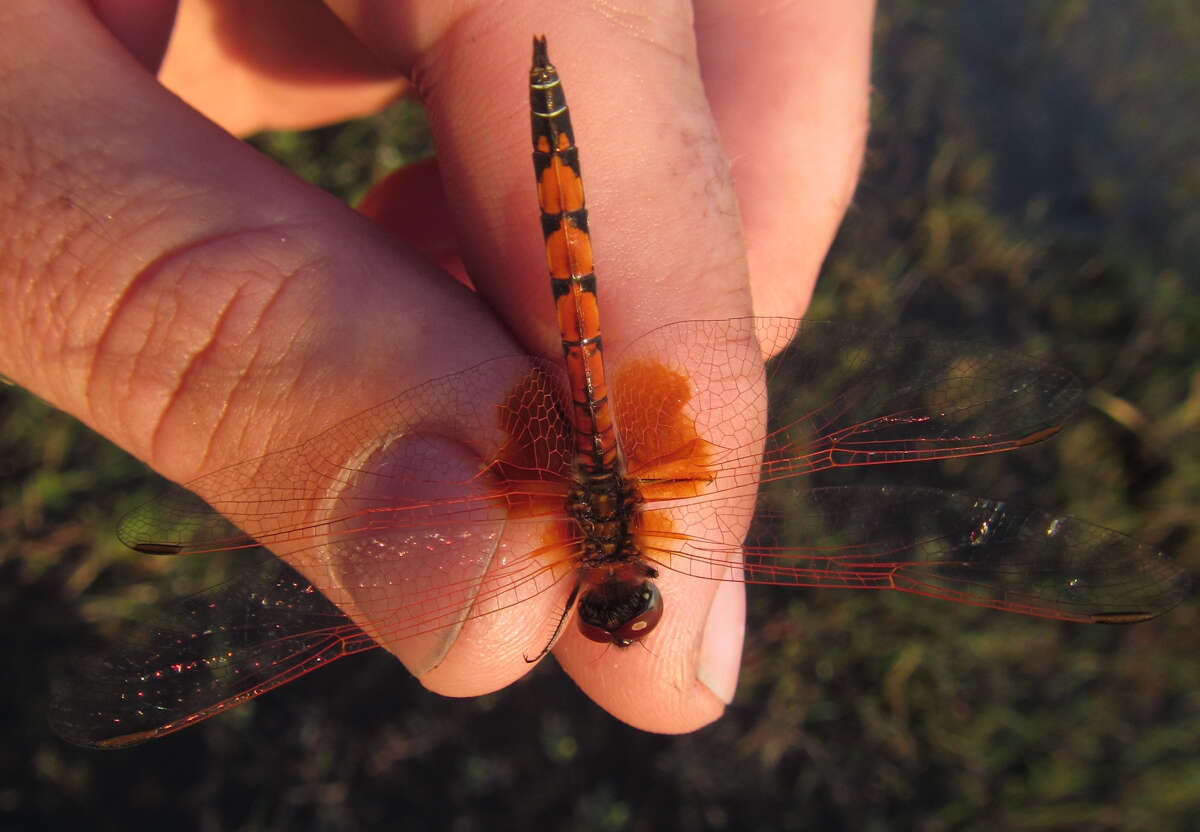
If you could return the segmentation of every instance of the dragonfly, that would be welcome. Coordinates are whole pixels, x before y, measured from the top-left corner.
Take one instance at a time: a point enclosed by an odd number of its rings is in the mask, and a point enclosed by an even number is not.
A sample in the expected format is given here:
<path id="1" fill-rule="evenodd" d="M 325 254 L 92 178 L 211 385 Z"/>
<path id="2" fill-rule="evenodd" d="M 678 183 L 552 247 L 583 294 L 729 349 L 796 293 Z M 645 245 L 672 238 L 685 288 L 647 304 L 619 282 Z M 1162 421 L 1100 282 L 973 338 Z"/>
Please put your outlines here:
<path id="1" fill-rule="evenodd" d="M 180 556 L 220 551 L 273 552 L 259 570 L 170 606 L 149 620 L 142 635 L 84 663 L 51 704 L 52 725 L 71 742 L 107 748 L 136 744 L 196 724 L 336 660 L 382 646 L 416 668 L 433 667 L 464 629 L 506 616 L 530 619 L 525 655 L 530 667 L 550 651 L 568 626 L 619 651 L 651 641 L 672 614 L 671 580 L 724 581 L 800 588 L 888 590 L 1044 618 L 1087 623 L 1132 623 L 1158 616 L 1184 600 L 1190 576 L 1154 548 L 1082 520 L 1012 503 L 913 486 L 810 486 L 816 472 L 988 455 L 1023 448 L 1053 436 L 1077 406 L 1083 388 L 1069 372 L 1021 355 L 939 341 L 874 336 L 823 321 L 761 318 L 675 322 L 654 329 L 609 361 L 603 345 L 579 155 L 562 85 L 543 38 L 534 38 L 530 91 L 534 170 L 563 362 L 514 355 L 427 382 L 285 450 L 215 471 L 136 510 L 120 523 L 118 536 L 138 553 Z"/>

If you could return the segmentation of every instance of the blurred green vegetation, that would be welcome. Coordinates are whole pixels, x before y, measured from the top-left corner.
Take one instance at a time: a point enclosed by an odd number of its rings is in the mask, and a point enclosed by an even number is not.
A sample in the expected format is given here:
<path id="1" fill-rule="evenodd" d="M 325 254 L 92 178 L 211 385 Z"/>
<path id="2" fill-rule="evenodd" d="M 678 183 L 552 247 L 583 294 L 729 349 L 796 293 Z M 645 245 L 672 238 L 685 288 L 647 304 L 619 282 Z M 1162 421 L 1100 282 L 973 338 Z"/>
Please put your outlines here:
<path id="1" fill-rule="evenodd" d="M 141 466 L 62 414 L 11 387 L 0 391 L 0 612 L 5 624 L 4 744 L 0 749 L 0 827 L 124 828 L 131 823 L 222 829 L 361 828 L 406 821 L 413 828 L 525 826 L 554 829 L 1189 829 L 1200 815 L 1200 616 L 1194 601 L 1153 622 L 1132 627 L 1080 627 L 877 593 L 752 591 L 745 664 L 737 699 L 721 722 L 687 737 L 658 737 L 626 729 L 588 702 L 549 661 L 503 693 L 461 702 L 426 693 L 386 654 L 356 657 L 191 730 L 130 751 L 103 754 L 69 747 L 48 732 L 43 715 L 51 680 L 76 654 L 110 638 L 118 616 L 221 578 L 223 562 L 153 558 L 125 552 L 112 534 L 118 517 L 158 487 Z M 1200 572 L 1200 117 L 1200 6 L 1166 1 L 1116 7 L 1086 2 L 998 4 L 903 2 L 882 8 L 877 24 L 872 131 L 862 185 L 827 264 L 810 315 L 943 337 L 972 337 L 1048 357 L 1085 380 L 1088 406 L 1058 438 L 1023 453 L 887 472 L 889 478 L 1038 503 L 1134 535 Z M 308 179 L 350 199 L 429 140 L 409 104 L 338 129 L 258 136 L 253 142 Z"/>

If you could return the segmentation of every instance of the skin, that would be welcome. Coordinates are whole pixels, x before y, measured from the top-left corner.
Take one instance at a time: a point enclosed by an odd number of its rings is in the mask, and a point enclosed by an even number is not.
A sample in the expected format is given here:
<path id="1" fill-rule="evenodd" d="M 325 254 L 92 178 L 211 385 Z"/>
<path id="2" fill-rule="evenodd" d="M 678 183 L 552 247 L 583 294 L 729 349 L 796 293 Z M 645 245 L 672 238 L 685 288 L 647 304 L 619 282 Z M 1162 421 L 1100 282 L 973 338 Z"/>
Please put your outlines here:
<path id="1" fill-rule="evenodd" d="M 642 3 L 637 10 L 600 2 L 546 5 L 529 0 L 476 3 L 278 2 L 252 5 L 222 0 L 183 0 L 169 51 L 173 2 L 8 0 L 0 12 L 0 235 L 0 371 L 178 482 L 287 446 L 425 380 L 517 351 L 559 358 L 532 182 L 525 83 L 531 34 L 545 32 L 565 83 L 583 159 L 608 354 L 668 320 L 802 314 L 829 244 L 853 193 L 867 128 L 872 3 L 818 2 L 773 4 L 752 15 L 736 0 Z M 554 655 L 587 694 L 620 719 L 646 730 L 681 733 L 716 720 L 735 693 L 745 600 L 741 585 L 696 581 L 671 588 L 661 639 L 623 651 L 587 642 L 570 626 Z M 229 135 L 265 127 L 308 127 L 370 112 L 406 88 L 422 96 L 434 128 L 439 160 L 383 182 L 363 204 L 373 223 L 280 170 Z M 523 673 L 528 641 L 515 640 L 506 619 L 484 617 L 432 668 L 415 667 L 425 685 L 447 695 L 469 695 L 502 686 Z"/>

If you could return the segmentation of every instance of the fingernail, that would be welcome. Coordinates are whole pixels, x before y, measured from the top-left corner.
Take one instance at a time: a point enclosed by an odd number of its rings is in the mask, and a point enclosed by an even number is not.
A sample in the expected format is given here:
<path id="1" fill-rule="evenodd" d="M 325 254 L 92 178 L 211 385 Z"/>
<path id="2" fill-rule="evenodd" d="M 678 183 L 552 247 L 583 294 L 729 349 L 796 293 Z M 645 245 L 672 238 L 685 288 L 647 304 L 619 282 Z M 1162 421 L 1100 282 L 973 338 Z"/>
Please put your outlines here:
<path id="1" fill-rule="evenodd" d="M 745 586 L 736 582 L 722 582 L 718 588 L 706 621 L 699 654 L 696 675 L 697 680 L 711 691 L 718 700 L 725 704 L 730 704 L 735 694 L 739 672 L 745 628 Z"/>

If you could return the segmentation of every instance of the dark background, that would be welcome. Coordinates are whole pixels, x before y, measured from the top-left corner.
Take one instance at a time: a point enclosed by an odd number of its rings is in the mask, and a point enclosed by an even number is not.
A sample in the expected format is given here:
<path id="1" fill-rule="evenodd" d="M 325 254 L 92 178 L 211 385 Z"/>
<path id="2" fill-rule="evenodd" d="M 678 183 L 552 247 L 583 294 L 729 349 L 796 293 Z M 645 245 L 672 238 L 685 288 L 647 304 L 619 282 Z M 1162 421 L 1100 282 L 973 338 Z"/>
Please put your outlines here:
<path id="1" fill-rule="evenodd" d="M 223 563 L 199 560 L 176 563 L 126 552 L 113 536 L 117 518 L 158 488 L 137 462 L 17 388 L 0 389 L 0 721 L 0 828 L 351 829 L 385 825 L 469 830 L 521 825 L 546 829 L 750 828 L 959 829 L 1185 829 L 1200 815 L 1200 614 L 1192 601 L 1154 622 L 1130 627 L 1087 627 L 1014 617 L 906 596 L 752 590 L 746 654 L 738 697 L 721 722 L 686 737 L 660 737 L 627 729 L 590 704 L 550 660 L 507 691 L 468 701 L 427 694 L 391 657 L 378 652 L 347 660 L 205 724 L 135 749 L 101 753 L 66 745 L 45 722 L 48 691 L 78 651 L 101 647 L 119 619 L 146 604 L 222 580 Z M 889 3 L 877 23 L 872 130 L 863 181 L 826 268 L 810 317 L 990 341 L 1047 356 L 1081 376 L 1088 391 L 1081 415 L 1054 441 L 1002 459 L 954 461 L 890 477 L 1038 503 L 1131 534 L 1200 572 L 1200 117 L 1200 7 L 1190 3 L 928 3 Z M 253 142 L 316 183 L 348 198 L 427 143 L 418 109 L 402 104 L 374 119 L 310 133 L 260 135 Z"/>

